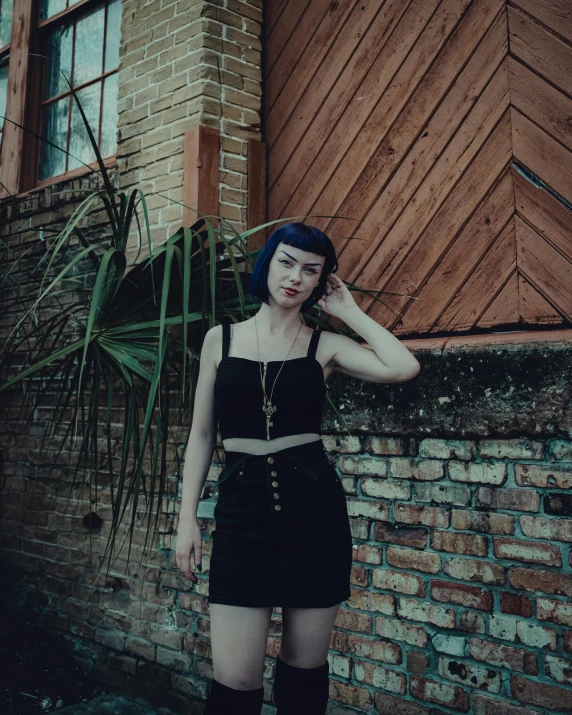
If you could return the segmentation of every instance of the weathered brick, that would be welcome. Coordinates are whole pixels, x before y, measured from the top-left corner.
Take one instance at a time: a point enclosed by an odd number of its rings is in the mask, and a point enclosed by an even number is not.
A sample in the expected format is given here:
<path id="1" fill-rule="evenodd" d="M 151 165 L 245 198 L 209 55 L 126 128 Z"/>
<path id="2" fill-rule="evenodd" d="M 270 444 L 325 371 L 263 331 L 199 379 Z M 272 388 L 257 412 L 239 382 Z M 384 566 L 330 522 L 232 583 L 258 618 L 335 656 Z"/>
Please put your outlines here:
<path id="1" fill-rule="evenodd" d="M 387 562 L 391 566 L 408 570 L 421 571 L 428 573 L 439 573 L 441 566 L 441 560 L 438 554 L 411 549 L 388 547 L 386 553 Z"/>
<path id="2" fill-rule="evenodd" d="M 437 551 L 444 551 L 452 553 L 458 553 L 479 556 L 486 556 L 488 551 L 488 541 L 486 537 L 468 534 L 462 534 L 453 532 L 439 531 L 433 531 L 431 534 L 431 547 Z"/>
<path id="3" fill-rule="evenodd" d="M 508 667 L 509 669 L 523 672 L 529 675 L 536 675 L 538 671 L 537 666 L 537 657 L 533 652 L 499 644 L 483 639 L 472 638 L 469 642 L 469 648 L 470 656 L 479 661 L 488 663 L 494 666 Z"/>
<path id="4" fill-rule="evenodd" d="M 398 615 L 403 618 L 414 621 L 426 622 L 444 628 L 455 628 L 455 611 L 438 605 L 406 598 L 401 598 L 398 607 Z"/>
<path id="5" fill-rule="evenodd" d="M 431 580 L 431 596 L 433 600 L 459 605 L 469 608 L 474 608 L 488 611 L 492 611 L 493 603 L 493 596 L 490 591 L 466 584 L 452 583 L 436 579 Z"/>
<path id="6" fill-rule="evenodd" d="M 470 460 L 474 458 L 475 450 L 475 441 L 450 440 L 431 438 L 426 438 L 421 441 L 419 447 L 419 456 L 440 459 L 451 459 Z"/>
<path id="7" fill-rule="evenodd" d="M 493 489 L 486 487 L 482 487 L 477 490 L 476 497 L 478 504 L 492 508 L 516 511 L 539 511 L 539 493 L 533 490 L 515 489 L 506 486 L 502 489 Z"/>
<path id="8" fill-rule="evenodd" d="M 570 691 L 553 685 L 540 682 L 536 679 L 533 680 L 516 675 L 511 675 L 511 695 L 519 701 L 550 710 L 562 712 L 570 712 Z"/>
<path id="9" fill-rule="evenodd" d="M 450 461 L 448 465 L 449 475 L 452 481 L 458 482 L 491 484 L 499 486 L 505 483 L 507 478 L 507 465 L 503 463 L 496 463 L 492 464 L 486 463 L 468 463 L 456 461 Z"/>
<path id="10" fill-rule="evenodd" d="M 549 466 L 541 465 L 515 464 L 514 467 L 516 484 L 520 486 L 531 486 L 543 488 L 553 488 L 568 489 L 572 488 L 572 468 L 566 466 L 554 465 Z"/>
<path id="11" fill-rule="evenodd" d="M 460 580 L 486 583 L 490 584 L 501 585 L 505 583 L 506 577 L 505 569 L 501 565 L 484 561 L 478 561 L 474 559 L 454 558 L 446 561 L 443 565 L 443 572 L 447 575 Z"/>
<path id="12" fill-rule="evenodd" d="M 349 634 L 346 647 L 345 652 L 353 654 L 358 658 L 366 658 L 391 664 L 398 664 L 402 662 L 402 654 L 401 647 L 397 644 L 364 637 L 352 634 Z"/>
<path id="13" fill-rule="evenodd" d="M 422 700 L 444 706 L 462 712 L 468 712 L 469 708 L 469 696 L 468 692 L 459 687 L 445 684 L 415 675 L 411 675 L 410 680 L 410 691 L 413 696 Z"/>
<path id="14" fill-rule="evenodd" d="M 427 633 L 425 628 L 406 623 L 392 618 L 376 617 L 375 622 L 375 631 L 376 635 L 393 640 L 402 641 L 417 647 L 426 647 L 428 640 Z"/>
<path id="15" fill-rule="evenodd" d="M 423 579 L 418 576 L 404 572 L 393 571 L 386 568 L 381 569 L 374 569 L 372 576 L 372 585 L 376 588 L 393 591 L 409 595 L 413 595 L 421 597 L 425 597 L 425 587 Z"/>
<path id="16" fill-rule="evenodd" d="M 448 680 L 463 684 L 493 693 L 499 693 L 502 685 L 501 674 L 488 668 L 470 663 L 449 658 L 441 657 L 438 662 L 438 671 L 440 676 Z"/>
<path id="17" fill-rule="evenodd" d="M 518 438 L 514 439 L 492 440 L 481 440 L 478 446 L 480 457 L 519 459 L 525 458 L 528 459 L 541 459 L 544 455 L 544 448 L 542 442 L 536 441 L 526 438 Z"/>

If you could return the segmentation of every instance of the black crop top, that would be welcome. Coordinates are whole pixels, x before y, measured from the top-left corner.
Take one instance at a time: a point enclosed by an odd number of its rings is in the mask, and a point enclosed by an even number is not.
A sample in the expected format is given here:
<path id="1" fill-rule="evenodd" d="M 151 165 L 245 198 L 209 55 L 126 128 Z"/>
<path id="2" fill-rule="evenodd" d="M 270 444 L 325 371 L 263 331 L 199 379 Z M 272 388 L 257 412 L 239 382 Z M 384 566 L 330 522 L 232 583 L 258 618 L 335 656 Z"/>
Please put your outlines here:
<path id="1" fill-rule="evenodd" d="M 266 416 L 263 411 L 264 395 L 262 390 L 260 365 L 258 361 L 228 355 L 230 343 L 230 324 L 223 323 L 223 349 L 215 380 L 214 389 L 215 412 L 222 440 L 234 437 L 267 440 Z M 320 434 L 321 430 L 323 403 L 326 391 L 322 365 L 315 357 L 320 331 L 316 329 L 312 335 L 307 355 L 299 358 L 287 359 L 276 381 L 271 403 L 277 408 L 272 416 L 269 431 L 270 439 L 293 434 L 315 433 Z M 262 375 L 266 364 L 266 392 L 269 398 L 276 377 L 283 361 L 266 361 L 262 366 Z"/>

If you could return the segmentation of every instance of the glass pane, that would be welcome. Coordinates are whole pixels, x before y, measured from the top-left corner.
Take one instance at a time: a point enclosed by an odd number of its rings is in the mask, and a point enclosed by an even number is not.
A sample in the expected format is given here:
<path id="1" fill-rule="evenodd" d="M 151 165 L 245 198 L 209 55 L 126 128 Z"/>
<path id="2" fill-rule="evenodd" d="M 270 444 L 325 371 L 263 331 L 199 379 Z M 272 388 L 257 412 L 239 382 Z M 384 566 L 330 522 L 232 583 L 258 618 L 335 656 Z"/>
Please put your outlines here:
<path id="1" fill-rule="evenodd" d="M 104 34 L 105 8 L 103 4 L 95 10 L 78 20 L 76 27 L 74 78 L 74 87 L 100 76 L 103 72 L 103 42 Z"/>
<path id="2" fill-rule="evenodd" d="M 117 146 L 117 127 L 118 117 L 117 112 L 118 90 L 118 73 L 114 73 L 106 78 L 104 84 L 103 114 L 102 117 L 102 129 L 101 152 L 102 157 L 113 156 L 116 154 Z"/>
<path id="3" fill-rule="evenodd" d="M 46 63 L 46 77 L 44 87 L 44 99 L 48 99 L 66 91 L 70 91 L 64 76 L 71 82 L 72 47 L 73 37 L 73 25 L 69 25 L 63 27 L 57 28 L 51 35 L 48 40 L 48 50 L 50 58 Z"/>
<path id="4" fill-rule="evenodd" d="M 88 164 L 97 160 L 81 115 L 74 98 L 72 108 L 72 117 L 70 139 L 70 156 L 68 160 L 68 171 L 84 165 L 78 159 Z M 88 121 L 97 143 L 98 141 L 100 106 L 101 82 L 97 82 L 77 92 L 77 95 Z"/>
<path id="5" fill-rule="evenodd" d="M 6 112 L 7 102 L 8 74 L 8 55 L 0 60 L 0 130 L 4 122 L 3 118 Z"/>
<path id="6" fill-rule="evenodd" d="M 105 72 L 115 69 L 119 66 L 119 53 L 122 7 L 121 0 L 111 0 L 108 6 L 107 37 L 106 39 Z"/>
<path id="7" fill-rule="evenodd" d="M 13 9 L 13 0 L 0 0 L 0 48 L 10 43 Z"/>
<path id="8" fill-rule="evenodd" d="M 62 151 L 44 142 L 40 142 L 40 161 L 39 180 L 65 173 L 66 145 L 68 122 L 69 96 L 49 104 L 44 110 L 42 135 L 62 149 Z"/>
<path id="9" fill-rule="evenodd" d="M 41 15 L 41 20 L 51 17 L 60 12 L 66 9 L 66 0 L 43 0 L 42 4 Z"/>

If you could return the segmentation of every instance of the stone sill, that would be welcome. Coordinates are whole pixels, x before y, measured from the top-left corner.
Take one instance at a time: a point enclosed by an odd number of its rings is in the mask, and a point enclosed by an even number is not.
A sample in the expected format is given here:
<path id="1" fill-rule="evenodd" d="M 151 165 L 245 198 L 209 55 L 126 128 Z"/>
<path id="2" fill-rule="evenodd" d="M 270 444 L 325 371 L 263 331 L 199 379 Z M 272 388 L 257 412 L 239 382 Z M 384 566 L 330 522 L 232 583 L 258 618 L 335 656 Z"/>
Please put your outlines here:
<path id="1" fill-rule="evenodd" d="M 443 337 L 435 337 L 408 339 L 400 340 L 409 350 L 413 351 L 418 349 L 429 350 L 438 350 L 442 352 L 455 347 L 468 346 L 482 347 L 492 345 L 516 345 L 529 343 L 560 342 L 572 343 L 572 329 L 555 329 L 551 330 L 528 330 L 500 333 Z"/>

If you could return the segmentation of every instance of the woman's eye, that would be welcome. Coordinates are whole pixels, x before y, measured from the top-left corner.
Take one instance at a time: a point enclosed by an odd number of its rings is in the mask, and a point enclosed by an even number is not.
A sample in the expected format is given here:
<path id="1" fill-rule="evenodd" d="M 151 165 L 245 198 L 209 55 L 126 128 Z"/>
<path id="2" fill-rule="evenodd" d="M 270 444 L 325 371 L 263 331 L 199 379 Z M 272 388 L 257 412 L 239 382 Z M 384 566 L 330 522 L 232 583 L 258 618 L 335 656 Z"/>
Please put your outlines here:
<path id="1" fill-rule="evenodd" d="M 289 266 L 293 265 L 289 262 L 288 261 L 279 259 L 279 262 L 285 264 Z M 311 274 L 315 274 L 316 272 L 317 271 L 311 268 L 309 268 L 305 270 L 308 270 Z"/>

